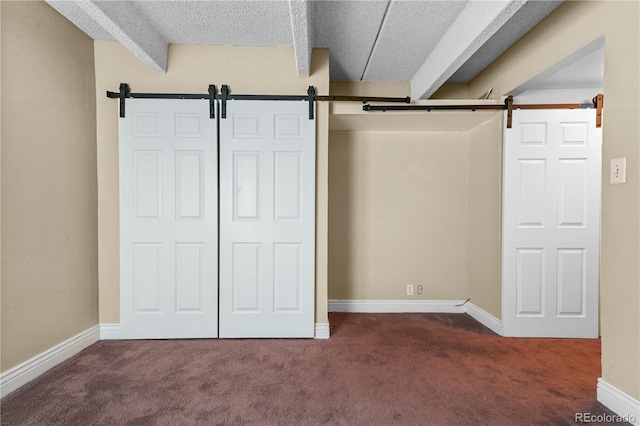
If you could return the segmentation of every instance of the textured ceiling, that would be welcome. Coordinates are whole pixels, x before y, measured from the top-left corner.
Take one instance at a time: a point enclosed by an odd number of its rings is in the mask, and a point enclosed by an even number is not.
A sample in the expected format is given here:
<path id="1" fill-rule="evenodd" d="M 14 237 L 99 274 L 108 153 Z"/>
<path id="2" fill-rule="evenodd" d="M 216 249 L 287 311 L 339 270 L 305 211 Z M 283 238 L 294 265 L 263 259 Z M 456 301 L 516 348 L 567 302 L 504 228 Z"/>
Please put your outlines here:
<path id="1" fill-rule="evenodd" d="M 375 42 L 388 5 L 386 1 L 317 1 L 312 2 L 311 19 L 313 23 L 314 47 L 325 47 L 330 49 L 330 72 L 332 81 L 360 81 Z"/>
<path id="2" fill-rule="evenodd" d="M 363 81 L 410 81 L 418 69 L 465 7 L 467 2 L 459 1 L 400 1 L 391 3 L 381 27 L 379 36 L 372 53 L 369 63 L 364 72 Z"/>
<path id="3" fill-rule="evenodd" d="M 428 97 L 445 81 L 465 82 L 471 79 L 562 2 L 558 1 L 510 0 L 377 0 L 365 1 L 343 0 L 281 0 L 145 1 L 47 0 L 47 2 L 94 39 L 117 40 L 154 71 L 166 72 L 168 43 L 223 45 L 274 46 L 293 45 L 296 55 L 298 75 L 308 75 L 312 47 L 330 48 L 330 73 L 332 81 L 411 81 L 412 97 Z"/>
<path id="4" fill-rule="evenodd" d="M 171 43 L 223 45 L 269 46 L 278 45 L 292 45 L 291 23 L 287 1 L 216 1 L 212 2 L 202 1 L 133 1 L 134 5 L 157 30 L 164 39 Z"/>

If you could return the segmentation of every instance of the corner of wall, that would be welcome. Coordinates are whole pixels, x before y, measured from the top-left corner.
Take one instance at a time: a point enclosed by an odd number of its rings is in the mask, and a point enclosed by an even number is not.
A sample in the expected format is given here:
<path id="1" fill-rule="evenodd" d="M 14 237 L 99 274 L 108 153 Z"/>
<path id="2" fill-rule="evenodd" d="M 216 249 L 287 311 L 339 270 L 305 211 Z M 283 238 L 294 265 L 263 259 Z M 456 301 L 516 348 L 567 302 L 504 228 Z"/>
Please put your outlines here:
<path id="1" fill-rule="evenodd" d="M 467 223 L 468 235 L 468 296 L 471 302 L 494 317 L 501 318 L 502 291 L 501 272 L 501 251 L 502 171 L 502 141 L 503 137 L 502 120 L 502 111 L 481 125 L 471 130 L 468 134 L 469 139 L 468 209 Z"/>

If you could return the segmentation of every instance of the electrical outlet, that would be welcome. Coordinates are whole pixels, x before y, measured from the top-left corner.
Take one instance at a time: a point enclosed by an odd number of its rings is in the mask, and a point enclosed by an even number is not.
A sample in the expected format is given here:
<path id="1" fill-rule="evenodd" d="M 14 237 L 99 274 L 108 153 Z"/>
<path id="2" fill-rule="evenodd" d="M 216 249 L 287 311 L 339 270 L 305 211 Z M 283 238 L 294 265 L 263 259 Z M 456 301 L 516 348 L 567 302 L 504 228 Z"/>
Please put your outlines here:
<path id="1" fill-rule="evenodd" d="M 611 159 L 610 181 L 610 184 L 622 184 L 626 183 L 626 157 L 623 158 Z"/>
<path id="2" fill-rule="evenodd" d="M 422 295 L 423 291 L 423 286 L 421 285 L 419 285 L 416 287 L 416 291 L 417 295 Z"/>
<path id="3" fill-rule="evenodd" d="M 407 285 L 407 295 L 411 296 L 412 295 L 414 294 L 414 290 L 413 285 Z"/>

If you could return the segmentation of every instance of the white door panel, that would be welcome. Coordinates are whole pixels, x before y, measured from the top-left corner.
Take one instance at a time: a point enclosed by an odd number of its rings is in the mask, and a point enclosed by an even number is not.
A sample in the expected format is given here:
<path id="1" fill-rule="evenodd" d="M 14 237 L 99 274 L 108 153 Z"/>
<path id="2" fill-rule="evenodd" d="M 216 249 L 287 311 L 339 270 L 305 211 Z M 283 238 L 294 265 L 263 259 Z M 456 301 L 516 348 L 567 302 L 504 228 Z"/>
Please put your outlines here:
<path id="1" fill-rule="evenodd" d="M 595 110 L 521 110 L 514 112 L 513 129 L 505 129 L 503 221 L 503 329 L 506 336 L 551 337 L 598 337 L 598 277 L 601 177 L 601 129 L 595 128 Z"/>
<path id="2" fill-rule="evenodd" d="M 220 337 L 314 337 L 315 170 L 315 120 L 308 120 L 308 103 L 297 101 L 227 101 L 227 118 L 220 121 Z"/>
<path id="3" fill-rule="evenodd" d="M 127 115 L 119 121 L 120 147 L 120 185 L 121 277 L 120 300 L 121 334 L 123 338 L 188 338 L 217 336 L 218 301 L 217 274 L 217 134 L 216 121 L 209 119 L 209 104 L 207 100 L 126 99 Z"/>

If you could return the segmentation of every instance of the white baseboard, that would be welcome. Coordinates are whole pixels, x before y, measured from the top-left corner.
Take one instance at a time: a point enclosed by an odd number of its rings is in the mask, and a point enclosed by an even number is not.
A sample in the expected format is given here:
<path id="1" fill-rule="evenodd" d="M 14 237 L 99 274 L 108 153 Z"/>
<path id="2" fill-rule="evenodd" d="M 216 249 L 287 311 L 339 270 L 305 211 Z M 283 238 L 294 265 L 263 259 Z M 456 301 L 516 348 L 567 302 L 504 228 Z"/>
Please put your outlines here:
<path id="1" fill-rule="evenodd" d="M 100 340 L 116 340 L 120 339 L 120 324 L 113 323 L 115 324 L 100 324 Z M 315 323 L 315 330 L 314 339 L 329 339 L 329 323 Z"/>
<path id="2" fill-rule="evenodd" d="M 597 383 L 597 400 L 605 406 L 623 418 L 623 420 L 636 426 L 640 426 L 640 400 L 637 399 L 610 384 L 600 377 Z"/>
<path id="3" fill-rule="evenodd" d="M 502 335 L 502 325 L 501 321 L 484 310 L 473 304 L 462 300 L 350 300 L 328 300 L 328 312 L 383 313 L 467 313 L 477 321 L 497 334 Z"/>
<path id="4" fill-rule="evenodd" d="M 330 327 L 329 323 L 316 323 L 315 326 L 315 339 L 329 339 L 330 335 Z"/>
<path id="5" fill-rule="evenodd" d="M 503 335 L 503 330 L 501 321 L 494 316 L 470 302 L 465 303 L 466 313 L 483 325 L 491 330 L 495 333 L 501 336 Z"/>
<path id="6" fill-rule="evenodd" d="M 29 382 L 94 343 L 100 340 L 100 335 L 99 326 L 96 325 L 20 364 L 8 370 L 0 375 L 0 397 L 3 397 Z"/>
<path id="7" fill-rule="evenodd" d="M 120 323 L 115 323 L 111 324 L 107 323 L 105 324 L 100 324 L 100 340 L 116 340 L 120 339 Z"/>
<path id="8" fill-rule="evenodd" d="M 328 300 L 328 312 L 346 312 L 369 313 L 464 313 L 466 309 L 463 304 L 465 300 L 364 300 Z"/>

